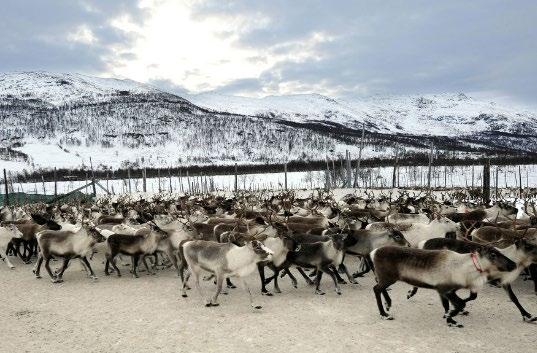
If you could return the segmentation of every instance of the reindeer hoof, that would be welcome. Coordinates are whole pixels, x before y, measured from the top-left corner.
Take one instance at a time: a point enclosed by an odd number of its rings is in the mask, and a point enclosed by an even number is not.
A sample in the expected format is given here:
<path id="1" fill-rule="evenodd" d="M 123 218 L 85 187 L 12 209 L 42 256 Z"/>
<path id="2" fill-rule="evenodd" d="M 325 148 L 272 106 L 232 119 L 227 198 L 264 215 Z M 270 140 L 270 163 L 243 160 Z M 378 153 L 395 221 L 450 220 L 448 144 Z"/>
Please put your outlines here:
<path id="1" fill-rule="evenodd" d="M 293 283 L 292 281 L 292 285 L 294 288 L 298 288 L 298 285 L 296 281 L 294 281 Z"/>
<path id="2" fill-rule="evenodd" d="M 188 297 L 186 293 L 182 294 L 182 297 L 184 298 Z"/>
<path id="3" fill-rule="evenodd" d="M 315 293 L 315 294 L 320 295 L 325 295 L 325 292 L 324 292 L 320 290 L 316 290 Z"/>
<path id="4" fill-rule="evenodd" d="M 448 325 L 449 327 L 462 328 L 464 327 L 464 325 L 456 323 L 455 324 L 449 323 Z"/>
<path id="5" fill-rule="evenodd" d="M 216 307 L 220 305 L 219 303 L 211 303 L 211 306 Z"/>
<path id="6" fill-rule="evenodd" d="M 531 317 L 523 317 L 523 321 L 526 322 L 530 323 L 532 322 L 536 322 L 537 320 L 537 316 L 533 317 L 529 316 Z"/>
<path id="7" fill-rule="evenodd" d="M 338 280 L 338 284 L 346 284 L 348 283 L 344 280 Z"/>
<path id="8" fill-rule="evenodd" d="M 280 292 L 281 294 L 281 290 L 279 288 L 275 288 L 274 291 L 274 292 L 279 294 Z"/>
<path id="9" fill-rule="evenodd" d="M 15 269 L 15 266 L 10 266 L 10 269 L 13 270 Z"/>
<path id="10" fill-rule="evenodd" d="M 90 276 L 90 277 L 93 281 L 97 281 L 98 279 L 98 277 L 96 276 Z"/>
<path id="11" fill-rule="evenodd" d="M 394 320 L 393 316 L 389 315 L 381 315 L 381 319 L 386 320 Z"/>
<path id="12" fill-rule="evenodd" d="M 211 302 L 207 303 L 206 302 L 205 307 L 211 307 L 211 303 L 209 303 Z"/>
<path id="13" fill-rule="evenodd" d="M 227 288 L 234 289 L 236 288 L 236 286 L 232 284 L 233 285 L 227 285 Z"/>
<path id="14" fill-rule="evenodd" d="M 274 295 L 270 292 L 266 291 L 265 292 L 261 292 L 262 295 L 267 296 L 272 296 Z"/>
<path id="15" fill-rule="evenodd" d="M 261 305 L 257 305 L 253 307 L 258 310 L 263 308 L 262 307 Z"/>
<path id="16" fill-rule="evenodd" d="M 36 275 L 36 279 L 41 279 L 42 278 L 41 275 Z"/>
<path id="17" fill-rule="evenodd" d="M 55 278 L 51 280 L 53 284 L 54 283 L 62 283 L 63 281 L 63 279 Z"/>

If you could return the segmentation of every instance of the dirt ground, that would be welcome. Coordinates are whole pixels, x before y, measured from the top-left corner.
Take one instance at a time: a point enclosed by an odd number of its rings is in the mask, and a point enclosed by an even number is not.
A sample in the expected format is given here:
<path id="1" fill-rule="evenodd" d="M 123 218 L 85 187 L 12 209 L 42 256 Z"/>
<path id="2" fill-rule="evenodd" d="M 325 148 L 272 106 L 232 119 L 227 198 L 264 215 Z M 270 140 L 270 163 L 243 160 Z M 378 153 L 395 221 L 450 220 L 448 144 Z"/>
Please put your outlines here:
<path id="1" fill-rule="evenodd" d="M 249 306 L 246 293 L 239 287 L 220 297 L 220 307 L 204 308 L 197 292 L 191 289 L 188 298 L 181 298 L 179 280 L 171 269 L 160 271 L 155 277 L 142 273 L 140 279 L 133 279 L 126 267 L 122 278 L 104 276 L 102 259 L 96 258 L 91 262 L 100 278 L 96 281 L 87 278 L 78 263 L 74 262 L 67 271 L 62 284 L 52 284 L 44 270 L 43 279 L 35 280 L 30 267 L 14 258 L 16 269 L 10 270 L 0 262 L 0 352 L 246 352 L 415 352 L 536 352 L 537 324 L 523 323 L 517 310 L 501 289 L 486 287 L 478 299 L 469 305 L 470 315 L 459 320 L 466 328 L 448 328 L 442 317 L 442 309 L 436 292 L 422 289 L 411 301 L 406 299 L 407 285 L 399 283 L 391 287 L 394 321 L 384 321 L 379 318 L 372 289 L 374 278 L 369 274 L 356 285 L 342 285 L 343 295 L 337 296 L 328 277 L 323 279 L 324 296 L 319 296 L 299 278 L 299 289 L 292 288 L 288 279 L 281 280 L 282 293 L 271 297 L 260 296 L 257 274 L 247 278 L 263 309 L 256 311 Z M 537 315 L 537 296 L 533 293 L 531 283 L 518 280 L 513 288 L 529 312 Z M 214 288 L 211 282 L 203 282 L 207 294 Z"/>

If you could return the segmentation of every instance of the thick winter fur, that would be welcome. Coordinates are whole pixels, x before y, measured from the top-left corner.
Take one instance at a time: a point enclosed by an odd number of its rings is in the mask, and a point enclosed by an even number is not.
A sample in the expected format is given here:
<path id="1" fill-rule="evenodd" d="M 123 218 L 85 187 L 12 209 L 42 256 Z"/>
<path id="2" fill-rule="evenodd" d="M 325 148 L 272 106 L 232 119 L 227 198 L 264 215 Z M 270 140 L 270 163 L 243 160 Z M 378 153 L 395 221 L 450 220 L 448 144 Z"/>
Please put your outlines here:
<path id="1" fill-rule="evenodd" d="M 511 271 L 516 268 L 516 264 L 498 251 L 491 247 L 480 247 L 474 255 L 475 259 L 469 254 L 461 254 L 448 250 L 427 250 L 389 246 L 376 249 L 370 254 L 373 262 L 378 283 L 374 287 L 374 291 L 381 318 L 394 319 L 387 314 L 382 303 L 381 294 L 386 299 L 388 311 L 391 305 L 391 299 L 388 294 L 387 288 L 398 281 L 402 281 L 417 287 L 434 289 L 438 291 L 444 307 L 451 302 L 455 309 L 449 312 L 446 318 L 448 325 L 454 325 L 462 328 L 453 318 L 465 308 L 465 302 L 456 296 L 454 292 L 459 289 L 464 288 L 469 289 L 474 292 L 478 292 L 487 281 L 487 274 L 494 270 L 505 271 Z M 473 262 L 477 260 L 477 265 Z"/>
<path id="2" fill-rule="evenodd" d="M 244 287 L 249 296 L 252 307 L 259 309 L 261 306 L 253 304 L 251 293 L 247 284 L 244 278 L 254 271 L 257 267 L 258 262 L 270 260 L 271 250 L 266 247 L 259 241 L 252 241 L 241 247 L 235 245 L 231 243 L 219 243 L 208 241 L 196 240 L 184 242 L 180 248 L 180 254 L 183 264 L 187 266 L 194 278 L 195 285 L 203 299 L 204 295 L 199 283 L 199 278 L 202 270 L 212 273 L 216 276 L 216 282 L 217 286 L 215 294 L 204 304 L 207 306 L 218 306 L 217 298 L 221 291 L 224 279 L 235 276 L 241 279 Z M 183 283 L 182 297 L 187 297 L 186 288 L 189 276 L 183 278 L 183 271 L 181 271 L 181 276 Z"/>
<path id="3" fill-rule="evenodd" d="M 60 231 L 46 230 L 39 232 L 36 236 L 37 242 L 41 251 L 34 271 L 37 278 L 40 278 L 40 270 L 42 262 L 45 261 L 45 267 L 49 275 L 54 283 L 62 282 L 63 273 L 67 267 L 70 260 L 74 258 L 80 258 L 92 278 L 97 279 L 87 259 L 92 253 L 94 245 L 99 242 L 105 241 L 103 237 L 91 227 L 84 224 L 79 226 L 78 231 Z M 57 257 L 63 257 L 63 264 L 59 273 L 53 274 L 49 265 L 52 256 Z"/>
<path id="4" fill-rule="evenodd" d="M 530 243 L 523 239 L 518 239 L 511 245 L 502 249 L 498 249 L 501 253 L 516 263 L 517 267 L 513 270 L 508 272 L 502 271 L 491 271 L 488 275 L 488 280 L 498 280 L 508 295 L 511 300 L 519 310 L 524 320 L 532 322 L 537 320 L 537 316 L 534 317 L 524 309 L 512 289 L 511 284 L 520 274 L 528 266 L 533 263 L 537 263 L 537 245 Z M 422 242 L 419 247 L 430 250 L 436 250 L 445 249 L 457 252 L 463 254 L 476 251 L 483 245 L 475 242 L 464 241 L 452 239 L 436 238 Z M 418 288 L 414 288 L 409 292 L 408 299 L 416 294 Z M 466 301 L 477 299 L 477 293 L 473 293 Z"/>
<path id="5" fill-rule="evenodd" d="M 160 241 L 167 238 L 168 234 L 153 224 L 151 226 L 151 232 L 147 235 L 113 234 L 106 239 L 107 251 L 105 255 L 106 259 L 105 270 L 105 274 L 109 276 L 109 267 L 111 263 L 119 278 L 121 274 L 115 262 L 115 257 L 119 254 L 127 255 L 133 257 L 133 273 L 134 277 L 138 277 L 137 269 L 139 260 L 141 256 L 148 273 L 154 274 L 148 266 L 145 259 L 145 255 L 154 254 L 158 247 Z"/>

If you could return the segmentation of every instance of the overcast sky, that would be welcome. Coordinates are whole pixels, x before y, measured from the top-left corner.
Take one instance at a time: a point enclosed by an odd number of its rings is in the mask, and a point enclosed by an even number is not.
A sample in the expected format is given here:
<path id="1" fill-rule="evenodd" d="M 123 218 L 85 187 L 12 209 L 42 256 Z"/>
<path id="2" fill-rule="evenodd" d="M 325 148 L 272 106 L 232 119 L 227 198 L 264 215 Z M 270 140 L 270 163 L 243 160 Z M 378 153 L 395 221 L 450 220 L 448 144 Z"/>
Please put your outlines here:
<path id="1" fill-rule="evenodd" d="M 314 92 L 334 96 L 452 92 L 492 92 L 512 97 L 535 105 L 537 98 L 537 0 L 499 1 L 494 0 L 392 1 L 351 1 L 249 0 L 245 1 L 199 0 L 182 1 L 178 0 L 2 0 L 0 12 L 0 71 L 48 70 L 58 72 L 76 72 L 101 76 L 130 78 L 180 92 L 216 91 L 227 94 L 262 96 L 271 94 L 308 93 Z"/>

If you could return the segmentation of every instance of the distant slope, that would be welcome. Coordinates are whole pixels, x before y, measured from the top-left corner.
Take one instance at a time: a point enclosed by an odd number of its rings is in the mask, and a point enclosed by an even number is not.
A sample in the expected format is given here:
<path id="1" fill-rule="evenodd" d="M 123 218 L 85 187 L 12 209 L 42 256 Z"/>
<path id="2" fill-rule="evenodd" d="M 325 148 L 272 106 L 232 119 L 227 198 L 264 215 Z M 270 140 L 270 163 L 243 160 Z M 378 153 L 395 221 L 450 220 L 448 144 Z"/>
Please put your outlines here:
<path id="1" fill-rule="evenodd" d="M 258 99 L 206 93 L 187 97 L 190 101 L 199 106 L 239 114 L 269 116 L 296 122 L 323 122 L 341 124 L 353 128 L 360 128 L 364 121 L 371 130 L 381 133 L 445 136 L 470 135 L 486 131 L 495 131 L 519 134 L 535 134 L 537 130 L 537 113 L 511 106 L 502 106 L 493 102 L 482 101 L 469 97 L 462 93 L 452 94 L 421 95 L 372 97 L 359 100 L 351 100 L 335 99 L 315 94 L 276 96 L 270 96 Z"/>
<path id="2" fill-rule="evenodd" d="M 470 157 L 485 153 L 496 154 L 501 153 L 516 154 L 537 152 L 536 113 L 473 99 L 462 94 L 386 97 L 375 97 L 364 100 L 338 100 L 319 95 L 293 95 L 256 99 L 205 94 L 183 98 L 134 81 L 98 78 L 75 74 L 57 74 L 45 72 L 0 73 L 0 167 L 22 170 L 89 167 L 90 156 L 96 168 L 158 167 L 197 165 L 261 164 L 280 163 L 290 160 L 310 161 L 342 157 L 347 149 L 356 157 L 363 123 L 367 132 L 364 158 L 393 156 L 396 143 L 402 148 L 403 157 L 426 151 L 429 139 L 434 139 L 437 152 L 445 156 Z"/>

